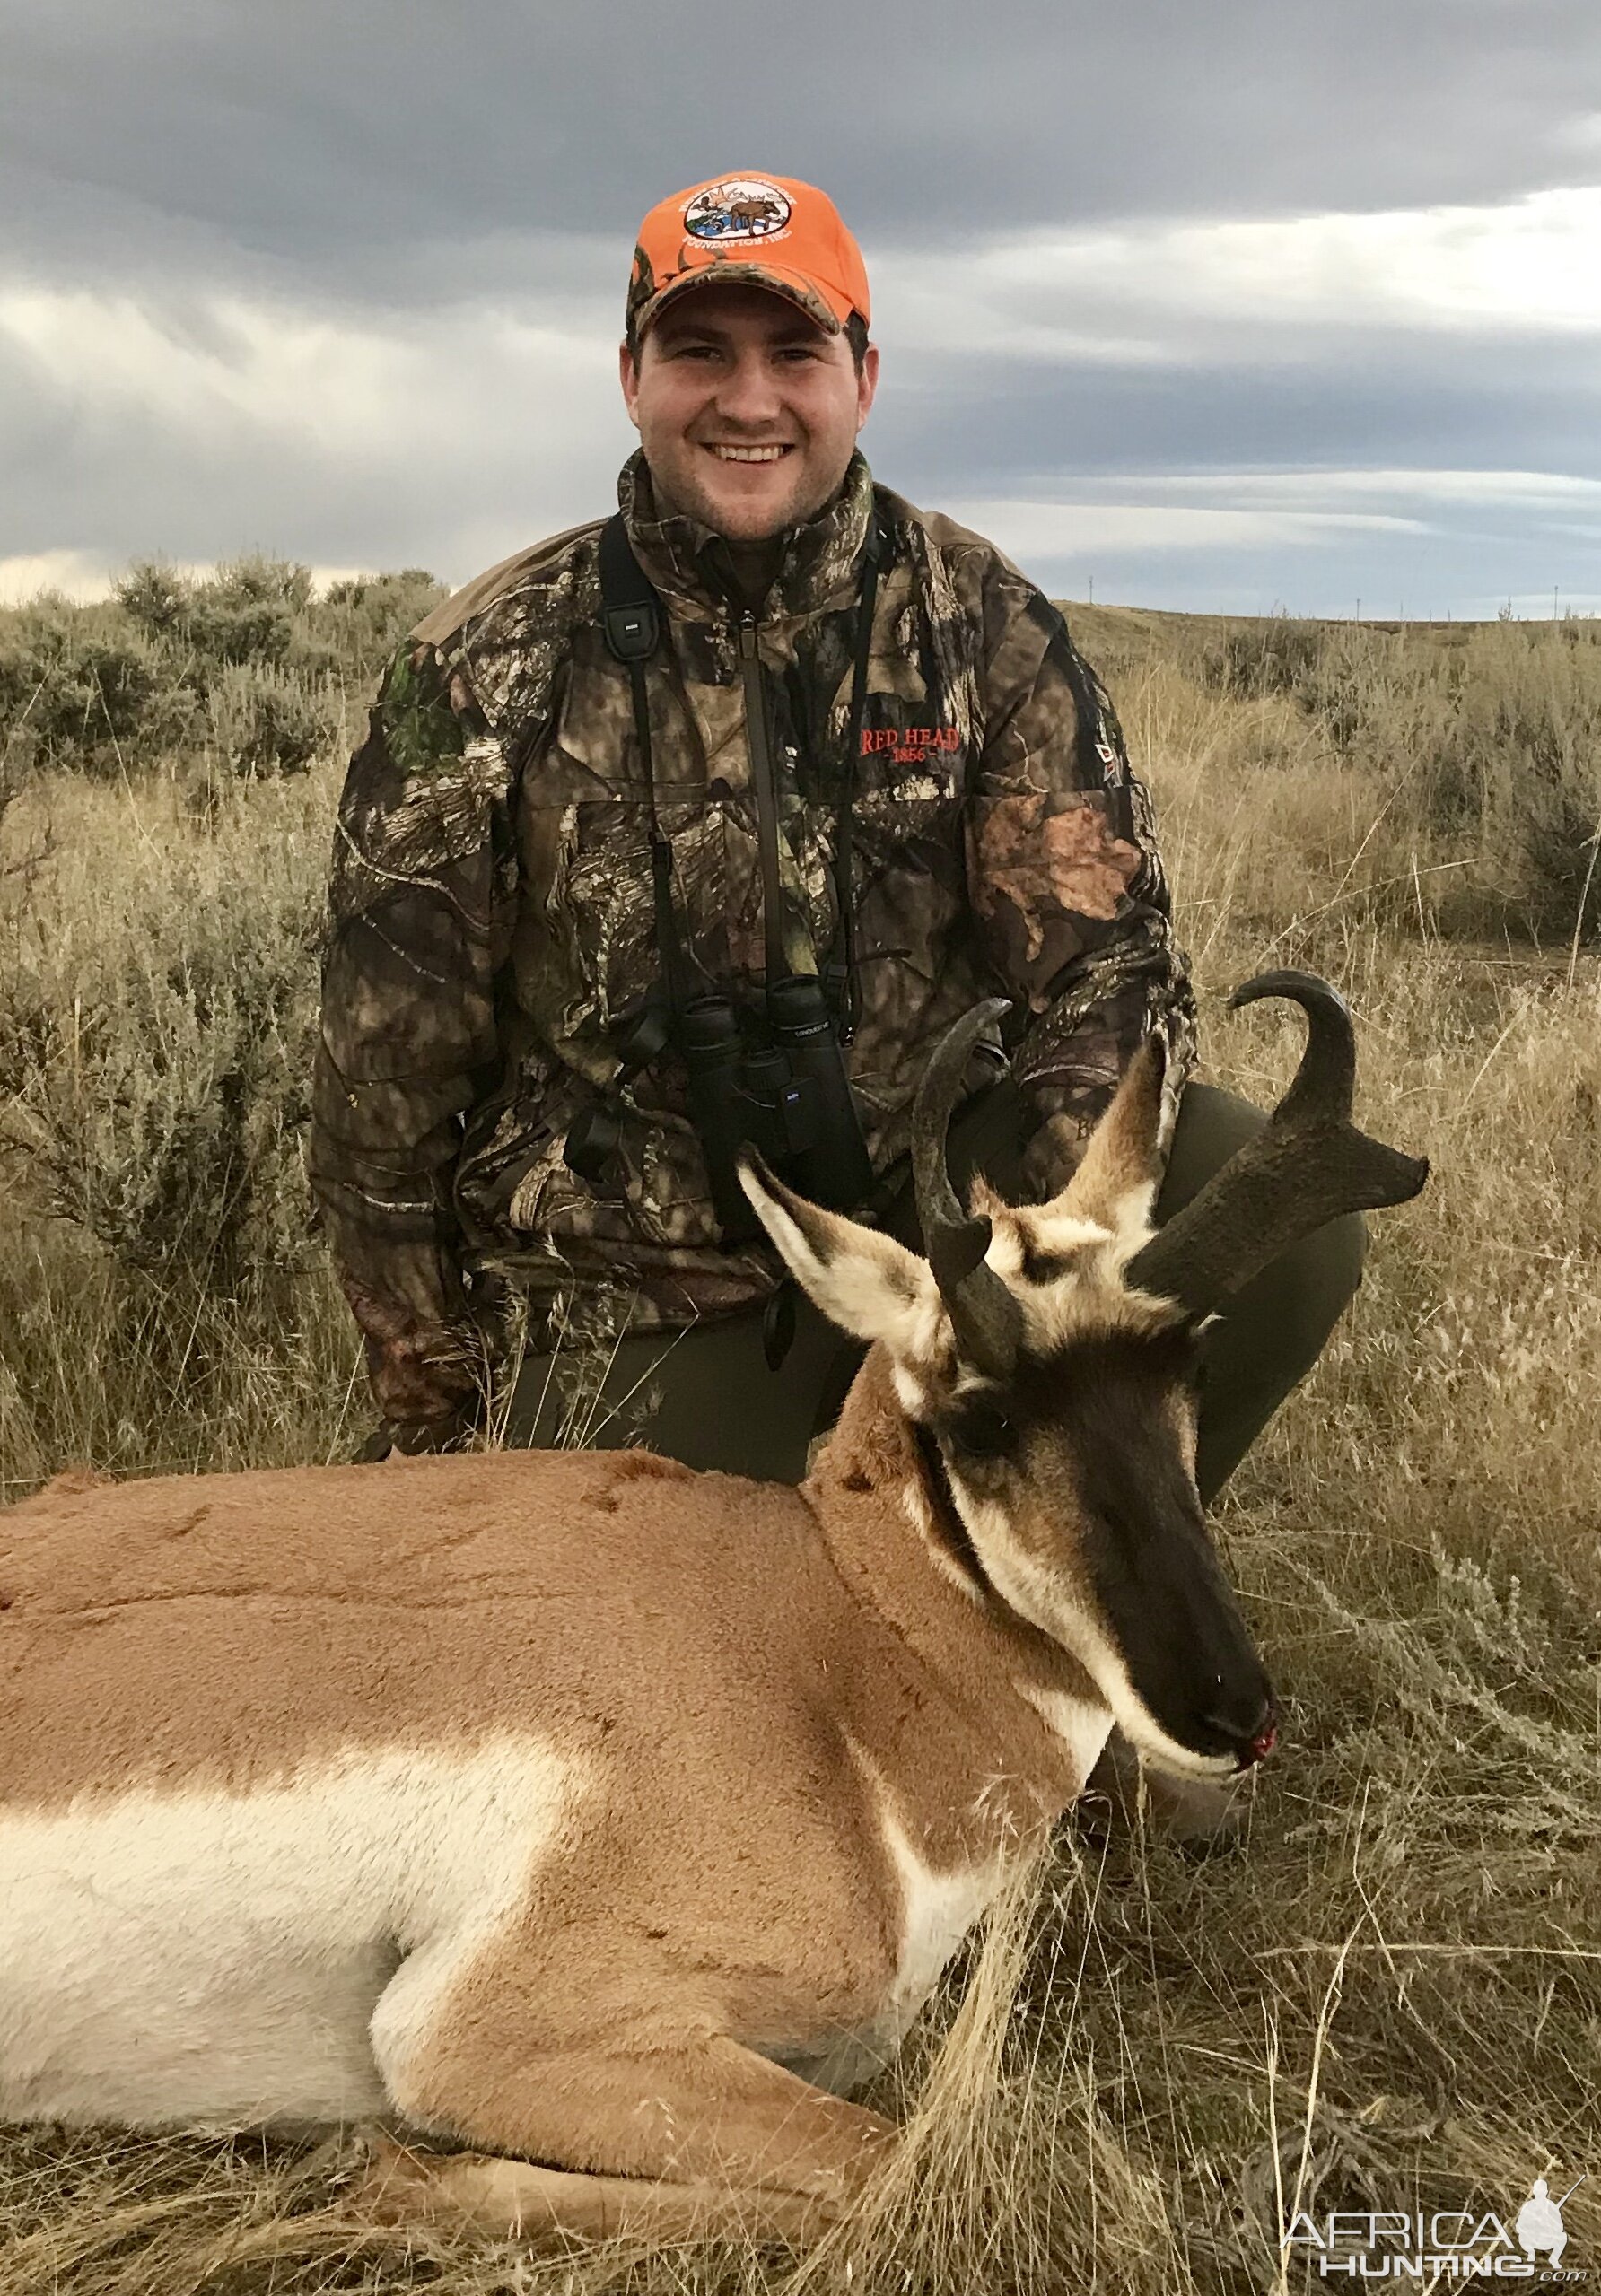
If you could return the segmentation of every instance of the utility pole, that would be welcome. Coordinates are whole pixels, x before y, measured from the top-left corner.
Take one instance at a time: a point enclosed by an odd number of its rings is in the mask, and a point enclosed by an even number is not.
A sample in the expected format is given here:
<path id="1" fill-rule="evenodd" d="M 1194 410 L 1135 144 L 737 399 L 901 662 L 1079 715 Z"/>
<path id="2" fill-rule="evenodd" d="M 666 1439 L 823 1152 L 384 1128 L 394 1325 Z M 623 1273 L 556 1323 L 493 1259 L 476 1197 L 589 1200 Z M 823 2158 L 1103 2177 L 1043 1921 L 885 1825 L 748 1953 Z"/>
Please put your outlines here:
<path id="1" fill-rule="evenodd" d="M 1089 604 L 1094 605 L 1094 579 L 1092 573 L 1089 578 Z"/>

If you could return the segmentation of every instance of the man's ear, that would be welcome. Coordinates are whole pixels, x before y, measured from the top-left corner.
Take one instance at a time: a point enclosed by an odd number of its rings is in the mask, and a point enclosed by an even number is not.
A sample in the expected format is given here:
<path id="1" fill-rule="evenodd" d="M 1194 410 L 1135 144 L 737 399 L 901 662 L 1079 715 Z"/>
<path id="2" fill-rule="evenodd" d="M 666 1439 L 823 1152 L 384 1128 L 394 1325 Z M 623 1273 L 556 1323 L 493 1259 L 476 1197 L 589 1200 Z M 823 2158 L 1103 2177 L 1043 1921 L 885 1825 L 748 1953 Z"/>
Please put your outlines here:
<path id="1" fill-rule="evenodd" d="M 1162 1173 L 1160 1131 L 1166 1050 L 1164 1040 L 1155 1033 L 1145 1039 L 1125 1071 L 1113 1100 L 1090 1137 L 1079 1166 L 1050 1209 L 1092 1221 L 1116 1233 L 1131 1226 L 1141 1230 L 1147 1227 Z"/>
<path id="2" fill-rule="evenodd" d="M 639 386 L 638 362 L 626 337 L 619 345 L 619 377 L 626 410 L 631 422 L 638 428 L 637 406 Z"/>
<path id="3" fill-rule="evenodd" d="M 865 351 L 862 368 L 858 378 L 858 407 L 857 430 L 859 433 L 864 424 L 874 400 L 879 377 L 879 358 L 878 346 L 870 343 Z"/>
<path id="4" fill-rule="evenodd" d="M 739 1177 L 745 1192 L 791 1272 L 823 1314 L 840 1327 L 863 1341 L 883 1340 L 899 1359 L 914 1355 L 919 1332 L 925 1333 L 938 1297 L 926 1263 L 893 1238 L 808 1201 L 779 1182 L 758 1155 L 748 1148 L 740 1158 Z"/>

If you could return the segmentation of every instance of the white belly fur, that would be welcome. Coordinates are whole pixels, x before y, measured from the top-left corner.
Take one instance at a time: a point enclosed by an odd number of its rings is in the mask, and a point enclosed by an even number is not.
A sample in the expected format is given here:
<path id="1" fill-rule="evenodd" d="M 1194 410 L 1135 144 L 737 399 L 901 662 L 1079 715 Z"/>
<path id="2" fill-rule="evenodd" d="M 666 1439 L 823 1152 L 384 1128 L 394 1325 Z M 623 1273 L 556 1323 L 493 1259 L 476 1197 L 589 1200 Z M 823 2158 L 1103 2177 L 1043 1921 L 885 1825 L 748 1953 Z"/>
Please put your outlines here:
<path id="1" fill-rule="evenodd" d="M 580 1785 L 572 1765 L 521 1738 L 493 1742 L 455 1757 L 405 1751 L 349 1754 L 285 1785 L 239 1794 L 198 1790 L 82 1799 L 54 1813 L 0 1809 L 0 2119 L 115 2120 L 146 2126 L 338 2122 L 387 2107 L 368 2032 L 378 1998 L 407 1953 L 455 1935 L 468 1960 L 521 1900 Z"/>

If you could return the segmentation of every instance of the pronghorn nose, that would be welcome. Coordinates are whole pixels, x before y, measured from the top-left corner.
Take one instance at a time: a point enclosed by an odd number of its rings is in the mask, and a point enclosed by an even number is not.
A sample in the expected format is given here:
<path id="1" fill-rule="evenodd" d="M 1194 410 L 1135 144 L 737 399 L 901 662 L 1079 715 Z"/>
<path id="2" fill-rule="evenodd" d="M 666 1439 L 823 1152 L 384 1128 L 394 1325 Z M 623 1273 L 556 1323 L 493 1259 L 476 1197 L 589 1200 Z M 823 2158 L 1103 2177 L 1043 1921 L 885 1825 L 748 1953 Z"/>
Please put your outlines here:
<path id="1" fill-rule="evenodd" d="M 1234 1750 L 1243 1769 L 1265 1759 L 1276 1746 L 1278 1716 L 1275 1703 L 1271 1698 L 1264 1700 L 1252 1723 L 1242 1730 L 1238 1715 L 1209 1714 L 1203 1716 L 1203 1724 Z"/>

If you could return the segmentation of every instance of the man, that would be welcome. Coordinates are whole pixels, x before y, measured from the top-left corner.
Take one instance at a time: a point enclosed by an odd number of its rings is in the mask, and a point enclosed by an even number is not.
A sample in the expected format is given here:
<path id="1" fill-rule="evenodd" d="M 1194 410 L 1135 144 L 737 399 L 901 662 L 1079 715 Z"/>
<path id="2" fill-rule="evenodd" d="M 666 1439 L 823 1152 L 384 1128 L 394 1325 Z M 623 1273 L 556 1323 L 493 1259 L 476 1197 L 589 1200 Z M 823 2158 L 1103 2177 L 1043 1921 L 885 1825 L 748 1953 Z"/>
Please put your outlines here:
<path id="1" fill-rule="evenodd" d="M 1011 1082 L 975 1095 L 953 1137 L 954 1161 L 1040 1198 L 1063 1185 L 1132 1052 L 1151 1029 L 1167 1038 L 1172 1113 L 1191 1061 L 1192 1007 L 1146 800 L 1105 693 L 1052 606 L 990 543 L 876 486 L 854 444 L 879 382 L 866 274 L 857 245 L 822 192 L 786 179 L 743 175 L 697 186 L 653 208 L 642 227 L 628 294 L 620 380 L 641 446 L 620 476 L 621 527 L 583 526 L 494 567 L 421 624 L 390 665 L 340 807 L 311 1148 L 312 1182 L 366 1349 L 385 1448 L 429 1449 L 465 1440 L 478 1417 L 503 1280 L 527 1295 L 532 1349 L 512 1413 L 520 1439 L 643 1440 L 696 1464 L 794 1478 L 853 1367 L 847 1344 L 781 1296 L 775 1255 L 741 1225 L 729 1167 L 741 1127 L 822 1189 L 908 1232 L 904 1164 L 912 1099 L 929 1050 L 980 997 L 1008 995 Z M 1299 1248 L 1246 1293 L 1212 1344 L 1200 1473 L 1210 1493 L 1316 1354 L 1358 1276 L 1360 1227 L 1347 1221 Z M 1192 1086 L 1178 1113 L 1163 1210 L 1174 1209 L 1261 1119 L 1229 1096 Z M 574 1419 L 562 1366 L 599 1343 L 609 1374 Z M 810 1020 L 786 1034 L 777 1008 L 789 998 Z"/>

